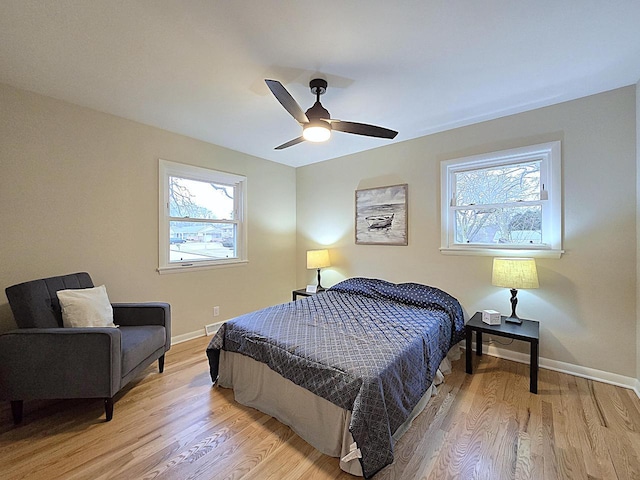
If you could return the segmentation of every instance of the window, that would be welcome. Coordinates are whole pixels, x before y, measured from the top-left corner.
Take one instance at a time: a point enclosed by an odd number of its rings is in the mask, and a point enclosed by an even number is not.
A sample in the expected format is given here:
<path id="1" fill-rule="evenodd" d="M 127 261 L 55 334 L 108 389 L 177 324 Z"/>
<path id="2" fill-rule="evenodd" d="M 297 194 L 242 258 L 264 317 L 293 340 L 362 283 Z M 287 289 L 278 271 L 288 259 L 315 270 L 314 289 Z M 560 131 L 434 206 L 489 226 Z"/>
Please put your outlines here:
<path id="1" fill-rule="evenodd" d="M 245 188 L 246 178 L 242 176 L 160 160 L 159 165 L 160 196 L 159 235 L 159 273 L 246 262 L 245 217 Z"/>
<path id="2" fill-rule="evenodd" d="M 441 252 L 453 254 L 533 256 L 559 257 L 562 253 L 561 238 L 561 150 L 560 141 L 487 154 L 444 161 L 441 165 L 442 225 Z"/>

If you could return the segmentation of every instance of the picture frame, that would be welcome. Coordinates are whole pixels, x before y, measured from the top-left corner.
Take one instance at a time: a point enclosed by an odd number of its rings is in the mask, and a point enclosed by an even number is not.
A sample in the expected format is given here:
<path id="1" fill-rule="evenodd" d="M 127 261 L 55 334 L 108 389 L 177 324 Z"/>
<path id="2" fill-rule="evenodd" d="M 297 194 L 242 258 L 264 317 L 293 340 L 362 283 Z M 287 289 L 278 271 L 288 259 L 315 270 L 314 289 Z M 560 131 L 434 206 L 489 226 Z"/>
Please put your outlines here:
<path id="1" fill-rule="evenodd" d="M 355 244 L 360 245 L 389 245 L 404 246 L 408 245 L 408 183 L 388 186 L 355 190 Z"/>

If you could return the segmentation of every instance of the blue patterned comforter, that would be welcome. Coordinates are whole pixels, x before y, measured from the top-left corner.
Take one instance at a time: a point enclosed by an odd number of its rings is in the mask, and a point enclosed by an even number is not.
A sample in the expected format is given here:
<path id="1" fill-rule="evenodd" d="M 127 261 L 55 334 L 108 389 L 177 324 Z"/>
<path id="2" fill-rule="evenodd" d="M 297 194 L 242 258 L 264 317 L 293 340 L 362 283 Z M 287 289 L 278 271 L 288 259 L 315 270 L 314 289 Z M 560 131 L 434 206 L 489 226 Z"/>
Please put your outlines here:
<path id="1" fill-rule="evenodd" d="M 349 428 L 362 453 L 361 461 L 365 478 L 369 478 L 393 460 L 393 433 L 408 417 L 412 410 L 431 384 L 439 365 L 452 346 L 463 338 L 464 320 L 461 306 L 455 298 L 436 288 L 414 283 L 396 284 L 374 279 L 352 278 L 338 284 L 323 293 L 237 317 L 225 323 L 212 339 L 207 349 L 213 382 L 218 378 L 219 349 L 243 354 L 268 365 L 271 369 L 300 386 L 353 413 Z"/>

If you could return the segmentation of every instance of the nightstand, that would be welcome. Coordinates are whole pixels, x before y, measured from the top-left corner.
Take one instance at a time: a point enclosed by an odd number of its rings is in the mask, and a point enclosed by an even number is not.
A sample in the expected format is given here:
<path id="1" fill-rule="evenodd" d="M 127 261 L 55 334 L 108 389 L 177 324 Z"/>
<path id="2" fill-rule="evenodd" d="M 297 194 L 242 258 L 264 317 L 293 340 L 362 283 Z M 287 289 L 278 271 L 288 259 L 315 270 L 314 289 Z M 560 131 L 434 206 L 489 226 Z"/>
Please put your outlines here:
<path id="1" fill-rule="evenodd" d="M 306 289 L 298 289 L 292 291 L 292 300 L 295 301 L 299 295 L 301 297 L 306 297 L 314 295 L 314 293 L 312 293 L 306 292 Z"/>
<path id="2" fill-rule="evenodd" d="M 539 321 L 523 320 L 522 324 L 509 323 L 505 322 L 505 316 L 501 316 L 501 325 L 490 325 L 482 322 L 482 312 L 476 312 L 465 326 L 466 340 L 466 373 L 472 374 L 472 332 L 476 331 L 476 356 L 482 356 L 482 334 L 485 333 L 495 336 L 505 337 L 528 342 L 530 343 L 530 392 L 537 394 L 538 373 L 539 363 Z"/>

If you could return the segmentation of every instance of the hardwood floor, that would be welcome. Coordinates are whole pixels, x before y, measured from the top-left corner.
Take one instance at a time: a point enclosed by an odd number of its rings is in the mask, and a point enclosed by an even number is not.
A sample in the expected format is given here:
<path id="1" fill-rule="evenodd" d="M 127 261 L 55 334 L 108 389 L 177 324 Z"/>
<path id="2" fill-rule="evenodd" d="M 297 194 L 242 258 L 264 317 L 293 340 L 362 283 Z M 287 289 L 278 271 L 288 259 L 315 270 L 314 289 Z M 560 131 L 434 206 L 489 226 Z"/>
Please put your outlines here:
<path id="1" fill-rule="evenodd" d="M 5 479 L 316 479 L 355 479 L 339 469 L 338 460 L 319 453 L 277 420 L 234 402 L 232 391 L 211 386 L 205 352 L 209 338 L 201 338 L 174 346 L 167 356 L 165 372 L 158 375 L 156 364 L 148 369 L 145 376 L 116 396 L 113 420 L 106 424 L 101 400 L 26 401 L 23 425 L 14 428 L 8 401 L 0 405 L 0 478 Z M 453 373 L 395 448 L 395 462 L 378 473 L 374 479 L 640 479 L 640 401 L 632 391 L 547 370 L 540 370 L 539 395 L 529 394 L 528 366 L 484 355 L 479 359 L 474 356 L 474 375 L 464 374 L 464 358 L 454 364 Z"/>

